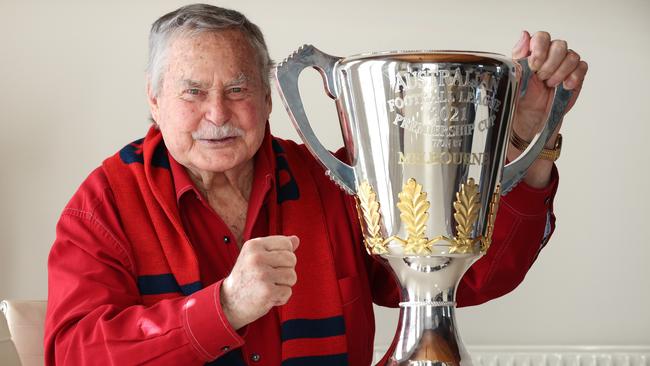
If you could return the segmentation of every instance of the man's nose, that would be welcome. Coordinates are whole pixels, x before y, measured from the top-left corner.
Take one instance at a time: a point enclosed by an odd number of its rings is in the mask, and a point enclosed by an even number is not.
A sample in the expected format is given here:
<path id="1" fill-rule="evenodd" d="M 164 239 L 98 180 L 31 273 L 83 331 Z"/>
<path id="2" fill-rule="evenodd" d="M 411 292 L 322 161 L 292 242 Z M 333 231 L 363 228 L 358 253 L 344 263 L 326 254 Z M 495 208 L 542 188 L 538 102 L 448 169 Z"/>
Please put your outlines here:
<path id="1" fill-rule="evenodd" d="M 214 97 L 208 98 L 205 116 L 207 120 L 213 123 L 218 126 L 226 124 L 230 119 L 232 114 L 228 100 L 222 95 L 215 95 Z"/>

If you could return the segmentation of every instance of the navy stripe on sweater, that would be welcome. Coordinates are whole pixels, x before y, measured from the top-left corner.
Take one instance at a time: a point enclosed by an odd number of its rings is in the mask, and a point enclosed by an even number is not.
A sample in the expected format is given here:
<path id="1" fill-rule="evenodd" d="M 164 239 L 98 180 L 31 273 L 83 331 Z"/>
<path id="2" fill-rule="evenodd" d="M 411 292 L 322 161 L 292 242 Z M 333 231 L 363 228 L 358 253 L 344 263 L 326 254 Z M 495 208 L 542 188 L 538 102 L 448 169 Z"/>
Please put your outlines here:
<path id="1" fill-rule="evenodd" d="M 200 281 L 195 282 L 181 286 L 177 282 L 173 274 L 167 273 L 168 274 L 152 275 L 144 275 L 138 277 L 138 286 L 139 290 L 142 295 L 155 295 L 180 292 L 184 295 L 189 295 L 201 289 L 202 285 Z"/>
<path id="2" fill-rule="evenodd" d="M 141 138 L 127 145 L 119 151 L 120 159 L 126 164 L 137 163 L 144 164 L 143 146 L 144 138 Z M 163 141 L 156 146 L 152 159 L 152 166 L 168 169 L 171 169 L 167 153 L 166 147 Z"/>
<path id="3" fill-rule="evenodd" d="M 282 341 L 286 341 L 299 338 L 320 338 L 343 335 L 345 334 L 345 322 L 343 316 L 335 316 L 335 317 L 319 319 L 294 319 L 285 321 L 281 327 L 281 335 Z"/>
<path id="4" fill-rule="evenodd" d="M 236 349 L 213 361 L 205 364 L 205 366 L 248 366 L 243 360 L 241 349 Z"/>
<path id="5" fill-rule="evenodd" d="M 312 356 L 293 358 L 287 359 L 282 362 L 282 366 L 348 366 L 348 357 L 347 352 L 343 354 L 330 355 L 320 356 Z"/>

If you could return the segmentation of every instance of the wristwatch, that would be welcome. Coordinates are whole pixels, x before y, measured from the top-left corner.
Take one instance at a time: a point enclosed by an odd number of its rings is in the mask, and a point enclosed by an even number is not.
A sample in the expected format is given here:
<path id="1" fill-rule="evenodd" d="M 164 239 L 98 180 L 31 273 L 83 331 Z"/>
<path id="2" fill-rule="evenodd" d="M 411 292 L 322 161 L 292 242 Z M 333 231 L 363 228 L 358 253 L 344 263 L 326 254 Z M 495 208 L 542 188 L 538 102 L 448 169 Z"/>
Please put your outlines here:
<path id="1" fill-rule="evenodd" d="M 537 157 L 539 158 L 555 162 L 560 156 L 562 145 L 562 135 L 558 134 L 555 145 L 552 149 L 544 148 Z M 513 131 L 509 140 L 513 146 L 519 150 L 523 151 L 529 146 L 530 142 L 525 141 Z"/>

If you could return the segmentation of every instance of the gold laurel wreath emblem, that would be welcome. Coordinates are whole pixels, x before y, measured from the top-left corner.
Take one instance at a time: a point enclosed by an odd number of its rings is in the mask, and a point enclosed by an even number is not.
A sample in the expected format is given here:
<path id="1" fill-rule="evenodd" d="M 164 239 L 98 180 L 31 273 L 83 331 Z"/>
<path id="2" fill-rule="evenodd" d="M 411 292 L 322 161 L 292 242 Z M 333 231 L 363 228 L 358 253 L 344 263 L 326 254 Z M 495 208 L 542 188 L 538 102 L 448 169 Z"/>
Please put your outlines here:
<path id="1" fill-rule="evenodd" d="M 430 204 L 426 199 L 428 194 L 422 191 L 422 185 L 418 184 L 415 179 L 411 178 L 403 185 L 403 190 L 398 195 L 400 202 L 396 205 L 400 211 L 400 217 L 402 221 L 406 226 L 407 238 L 403 244 L 405 252 L 416 254 L 426 254 L 431 253 L 431 248 L 425 235 L 426 229 L 426 222 L 429 216 L 428 211 Z"/>
<path id="2" fill-rule="evenodd" d="M 380 232 L 380 222 L 381 216 L 379 203 L 376 198 L 376 194 L 367 181 L 363 181 L 359 186 L 357 196 L 357 208 L 360 220 L 364 225 L 365 230 L 364 237 L 365 247 L 369 254 L 383 254 L 387 253 L 386 242 Z"/>
<path id="3" fill-rule="evenodd" d="M 430 203 L 427 199 L 427 193 L 423 191 L 422 186 L 414 178 L 409 178 L 398 195 L 399 201 L 397 207 L 400 212 L 400 218 L 405 226 L 407 234 L 406 240 L 395 235 L 385 239 L 381 234 L 381 219 L 380 206 L 375 192 L 367 181 L 362 182 L 358 187 L 357 198 L 357 211 L 364 230 L 364 244 L 369 254 L 383 254 L 388 253 L 387 244 L 393 240 L 397 241 L 402 245 L 405 254 L 431 254 L 435 243 L 441 241 L 450 243 L 449 253 L 465 254 L 475 252 L 475 243 L 481 242 L 481 251 L 487 250 L 490 244 L 500 193 L 499 185 L 492 199 L 487 233 L 485 237 L 471 238 L 472 230 L 478 219 L 480 207 L 479 189 L 473 178 L 469 179 L 456 194 L 456 200 L 453 205 L 455 211 L 454 216 L 457 234 L 453 239 L 442 235 L 431 239 L 426 236 L 426 225 L 429 215 Z"/>
<path id="4" fill-rule="evenodd" d="M 450 249 L 450 253 L 457 253 L 461 254 L 474 252 L 473 248 L 477 239 L 473 239 L 471 236 L 472 229 L 477 220 L 480 209 L 480 203 L 478 185 L 476 185 L 473 178 L 469 178 L 466 184 L 461 184 L 461 190 L 456 193 L 456 200 L 453 205 L 455 211 L 454 218 L 457 224 L 456 226 L 457 234 L 454 239 L 454 243 Z"/>
<path id="5" fill-rule="evenodd" d="M 487 231 L 485 235 L 482 239 L 481 246 L 481 252 L 485 253 L 489 248 L 492 242 L 492 238 L 494 229 L 494 225 L 496 218 L 500 200 L 501 194 L 501 189 L 500 184 L 498 184 L 492 198 L 490 205 L 490 210 L 488 220 L 488 224 Z"/>

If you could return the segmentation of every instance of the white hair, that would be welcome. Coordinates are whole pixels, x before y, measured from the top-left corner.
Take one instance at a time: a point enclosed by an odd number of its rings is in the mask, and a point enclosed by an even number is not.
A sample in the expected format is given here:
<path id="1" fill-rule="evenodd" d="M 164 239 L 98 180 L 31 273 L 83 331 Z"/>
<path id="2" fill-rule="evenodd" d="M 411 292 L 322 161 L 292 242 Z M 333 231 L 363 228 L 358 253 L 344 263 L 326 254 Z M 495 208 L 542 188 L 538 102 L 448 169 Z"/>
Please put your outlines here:
<path id="1" fill-rule="evenodd" d="M 148 80 L 154 95 L 158 96 L 162 83 L 168 48 L 171 40 L 177 36 L 190 36 L 208 32 L 215 33 L 232 29 L 239 30 L 250 43 L 255 52 L 264 87 L 270 92 L 269 79 L 273 63 L 269 56 L 268 50 L 262 33 L 258 26 L 248 20 L 244 15 L 237 11 L 204 4 L 194 4 L 184 6 L 161 17 L 153 23 L 149 37 L 149 57 L 146 71 Z"/>

